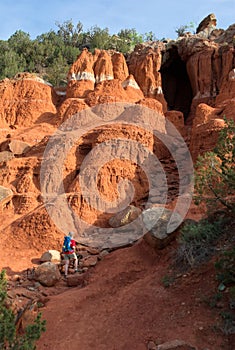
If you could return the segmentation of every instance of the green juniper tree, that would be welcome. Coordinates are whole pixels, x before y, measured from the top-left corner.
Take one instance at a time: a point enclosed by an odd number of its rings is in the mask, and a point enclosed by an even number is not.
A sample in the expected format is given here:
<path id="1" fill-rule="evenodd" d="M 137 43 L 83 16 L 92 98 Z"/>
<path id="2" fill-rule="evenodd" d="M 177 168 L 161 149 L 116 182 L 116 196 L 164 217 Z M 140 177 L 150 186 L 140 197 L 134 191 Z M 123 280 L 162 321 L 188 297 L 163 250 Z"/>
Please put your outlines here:
<path id="1" fill-rule="evenodd" d="M 226 208 L 230 212 L 234 214 L 235 208 L 235 125 L 234 121 L 225 119 L 226 125 L 220 132 L 216 146 L 213 151 L 207 152 L 202 156 L 199 157 L 196 165 L 195 187 L 196 191 L 195 199 L 197 204 L 204 202 L 206 204 L 209 211 L 218 209 L 222 207 Z"/>
<path id="2" fill-rule="evenodd" d="M 45 320 L 41 320 L 41 314 L 39 313 L 35 319 L 33 324 L 27 326 L 24 334 L 18 334 L 16 330 L 15 317 L 13 312 L 7 305 L 7 282 L 4 269 L 0 273 L 0 349 L 5 350 L 36 350 L 35 341 L 39 339 L 41 335 L 41 333 L 45 331 Z"/>

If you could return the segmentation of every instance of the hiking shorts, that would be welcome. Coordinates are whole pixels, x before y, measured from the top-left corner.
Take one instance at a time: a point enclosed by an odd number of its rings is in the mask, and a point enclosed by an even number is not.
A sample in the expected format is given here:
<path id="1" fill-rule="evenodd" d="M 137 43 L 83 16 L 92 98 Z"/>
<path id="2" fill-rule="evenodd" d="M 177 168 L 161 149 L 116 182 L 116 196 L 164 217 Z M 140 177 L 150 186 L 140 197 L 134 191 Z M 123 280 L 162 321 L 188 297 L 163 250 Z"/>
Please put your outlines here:
<path id="1" fill-rule="evenodd" d="M 77 259 L 77 257 L 75 253 L 76 252 L 69 254 L 64 254 L 64 260 Z"/>

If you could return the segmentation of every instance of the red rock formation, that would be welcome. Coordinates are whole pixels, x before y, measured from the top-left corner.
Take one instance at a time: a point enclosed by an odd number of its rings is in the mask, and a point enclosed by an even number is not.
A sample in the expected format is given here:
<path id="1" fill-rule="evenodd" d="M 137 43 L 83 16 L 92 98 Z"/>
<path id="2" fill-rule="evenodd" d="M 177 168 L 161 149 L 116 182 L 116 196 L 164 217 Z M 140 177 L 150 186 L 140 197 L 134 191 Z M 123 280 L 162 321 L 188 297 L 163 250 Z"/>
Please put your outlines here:
<path id="1" fill-rule="evenodd" d="M 71 67 L 68 73 L 68 80 L 69 82 L 67 88 L 67 98 L 75 97 L 79 98 L 80 97 L 85 97 L 90 90 L 91 92 L 94 88 L 95 78 L 93 69 L 94 59 L 93 55 L 85 48 L 81 53 L 78 58 Z"/>
<path id="2" fill-rule="evenodd" d="M 111 57 L 113 67 L 113 71 L 114 79 L 118 79 L 122 81 L 123 81 L 128 77 L 129 73 L 125 58 L 124 58 L 123 54 L 118 52 L 114 52 Z"/>
<path id="3" fill-rule="evenodd" d="M 215 147 L 217 140 L 219 132 L 225 125 L 225 123 L 223 119 L 215 118 L 217 119 L 211 119 L 208 123 L 204 124 L 200 124 L 194 127 L 192 131 L 190 146 L 191 155 L 193 160 L 196 161 L 197 157 L 207 151 L 211 150 Z"/>
<path id="4" fill-rule="evenodd" d="M 218 111 L 219 110 L 212 107 L 207 105 L 207 104 L 202 103 L 197 106 L 197 107 L 195 116 L 193 120 L 193 127 L 195 127 L 201 124 L 205 124 L 210 121 L 208 120 L 214 119 L 216 118 Z"/>
<path id="5" fill-rule="evenodd" d="M 73 80 L 89 80 L 95 82 L 93 69 L 94 59 L 92 53 L 91 53 L 86 49 L 84 49 L 73 64 L 70 69 L 68 73 L 68 81 Z"/>
<path id="6" fill-rule="evenodd" d="M 135 49 L 130 55 L 128 62 L 128 66 L 130 74 L 132 74 L 146 97 L 154 97 L 157 95 L 162 93 L 161 76 L 159 72 L 161 65 L 161 57 L 162 59 L 161 51 L 164 45 L 160 44 L 154 48 L 142 45 L 138 45 Z"/>
<path id="7" fill-rule="evenodd" d="M 62 97 L 56 113 L 57 100 L 52 88 L 32 76 L 21 75 L 15 80 L 6 80 L 0 83 L 1 102 L 0 121 L 3 127 L 0 131 L 0 151 L 9 151 L 9 144 L 14 144 L 16 140 L 21 140 L 31 145 L 29 150 L 13 159 L 7 154 L 2 155 L 2 166 L 0 174 L 1 183 L 6 187 L 10 187 L 14 193 L 13 202 L 14 212 L 21 216 L 36 208 L 41 202 L 40 195 L 39 173 L 40 165 L 37 161 L 43 158 L 43 153 L 50 136 L 59 125 L 85 109 L 91 130 L 77 140 L 71 149 L 63 165 L 64 186 L 70 203 L 76 213 L 91 224 L 97 223 L 103 227 L 107 224 L 110 215 L 90 207 L 82 195 L 78 178 L 81 164 L 88 153 L 95 147 L 106 141 L 124 139 L 137 141 L 150 149 L 164 164 L 168 182 L 172 184 L 170 196 L 176 197 L 178 189 L 175 178 L 175 165 L 171 162 L 169 152 L 164 145 L 145 129 L 119 124 L 92 128 L 94 120 L 101 122 L 105 112 L 114 119 L 121 114 L 129 121 L 128 108 L 120 106 L 119 102 L 133 103 L 135 107 L 134 114 L 138 123 L 140 106 L 153 110 L 160 116 L 157 127 L 157 131 L 172 133 L 167 126 L 166 119 L 171 121 L 188 142 L 188 133 L 189 127 L 185 128 L 180 101 L 185 102 L 180 98 L 168 108 L 177 110 L 167 110 L 167 105 L 162 93 L 161 68 L 163 51 L 164 70 L 170 67 L 171 60 L 177 59 L 188 74 L 193 93 L 193 99 L 191 107 L 191 134 L 190 149 L 194 159 L 200 154 L 214 147 L 219 131 L 224 126 L 223 115 L 234 118 L 235 103 L 234 98 L 234 48 L 232 44 L 235 27 L 231 27 L 228 31 L 211 33 L 213 40 L 200 34 L 189 36 L 167 44 L 157 43 L 139 45 L 126 61 L 123 55 L 112 51 L 96 50 L 94 54 L 84 49 L 68 73 L 67 95 Z M 135 162 L 121 159 L 106 162 L 100 171 L 98 185 L 101 195 L 108 200 L 114 200 L 117 196 L 117 184 L 124 176 L 133 182 L 136 192 L 133 200 L 138 207 L 148 194 L 148 182 L 144 173 Z M 101 105 L 116 103 L 114 108 L 104 112 Z M 169 91 L 175 94 L 181 87 L 176 79 L 175 86 Z M 153 196 L 153 202 L 158 200 L 162 193 L 159 189 Z M 144 119 L 147 128 L 149 119 Z M 226 46 L 221 40 L 221 36 L 226 42 Z M 45 215 L 45 221 L 50 220 Z M 95 106 L 95 110 L 88 109 Z M 169 73 L 166 79 L 171 78 Z M 190 95 L 185 94 L 187 99 Z M 24 221 L 25 228 L 27 220 Z"/>
<path id="8" fill-rule="evenodd" d="M 217 21 L 215 16 L 212 12 L 212 14 L 210 14 L 205 18 L 201 21 L 196 30 L 196 33 L 198 33 L 202 31 L 205 31 L 209 27 L 210 29 L 214 29 L 216 27 Z"/>
<path id="9" fill-rule="evenodd" d="M 52 120 L 56 112 L 55 104 L 52 102 L 56 100 L 55 93 L 51 87 L 39 81 L 35 77 L 27 78 L 23 78 L 21 79 L 11 79 L 13 80 L 6 79 L 0 82 L 0 117 L 1 123 L 7 125 L 30 126 L 36 122 L 46 120 Z"/>
<path id="10" fill-rule="evenodd" d="M 96 105 L 97 104 L 106 103 L 121 102 L 125 102 L 125 101 L 129 102 L 133 100 L 127 93 L 122 86 L 121 81 L 117 79 L 114 79 L 110 80 L 105 80 L 100 83 L 96 85 L 95 90 L 89 93 L 85 101 L 91 107 Z M 133 99 L 136 100 L 136 97 Z"/>
<path id="11" fill-rule="evenodd" d="M 185 135 L 184 118 L 183 113 L 179 111 L 167 111 L 165 114 L 165 116 L 176 128 L 182 135 L 182 136 L 186 136 Z"/>
<path id="12" fill-rule="evenodd" d="M 234 98 L 235 94 L 235 68 L 234 68 L 228 73 L 227 78 L 226 80 L 225 78 L 221 87 L 220 92 L 216 98 L 216 105 L 219 106 L 223 103 L 223 104 L 227 102 L 227 103 L 232 99 Z"/>
<path id="13" fill-rule="evenodd" d="M 87 98 L 87 103 L 91 106 L 98 103 L 103 103 L 119 101 L 127 101 L 127 95 L 130 103 L 140 100 L 145 96 L 150 96 L 159 100 L 164 105 L 164 112 L 168 109 L 162 92 L 161 85 L 161 76 L 159 72 L 161 61 L 161 47 L 160 43 L 157 48 L 153 49 L 149 47 L 138 55 L 130 58 L 129 64 L 134 72 L 133 75 L 129 75 L 127 64 L 123 54 L 113 51 L 100 50 L 96 49 L 93 55 L 85 49 L 81 53 L 77 60 L 72 66 L 68 74 L 67 98 Z M 122 84 L 123 90 L 118 82 L 107 83 L 111 80 L 119 80 Z M 104 83 L 102 87 L 98 85 L 100 83 Z M 96 87 L 94 83 L 96 81 Z"/>
<path id="14" fill-rule="evenodd" d="M 96 84 L 107 80 L 111 80 L 114 79 L 113 67 L 112 62 L 111 56 L 107 51 L 103 50 L 102 49 L 98 55 L 98 50 L 97 52 L 98 56 L 94 64 L 94 70 Z"/>
<path id="15" fill-rule="evenodd" d="M 131 101 L 132 99 L 135 101 L 139 99 L 143 99 L 144 97 L 143 93 L 138 85 L 135 80 L 133 76 L 134 75 L 130 75 L 122 82 L 122 86 L 127 93 Z"/>
<path id="16" fill-rule="evenodd" d="M 70 80 L 72 81 L 69 81 L 67 86 L 66 97 L 69 98 L 83 98 L 87 97 L 88 93 L 94 90 L 94 82 L 90 80 L 78 80 L 80 81 L 74 80 Z"/>
<path id="17" fill-rule="evenodd" d="M 156 114 L 164 115 L 163 112 L 163 106 L 158 100 L 151 98 L 145 98 L 141 100 L 137 103 L 139 104 L 146 107 L 156 111 L 158 113 Z"/>
<path id="18" fill-rule="evenodd" d="M 74 115 L 82 110 L 86 108 L 88 108 L 88 106 L 85 102 L 84 99 L 76 98 L 67 98 L 62 104 L 58 110 L 58 118 L 62 123 L 73 115 Z"/>
<path id="19" fill-rule="evenodd" d="M 193 100 L 191 108 L 191 117 L 194 116 L 197 105 L 200 103 L 214 104 L 216 96 L 217 96 L 221 89 L 226 89 L 225 86 L 228 81 L 229 72 L 234 68 L 235 61 L 234 60 L 234 52 L 235 52 L 231 38 L 229 37 L 231 41 L 225 45 L 221 45 L 220 40 L 220 36 L 213 41 L 208 38 L 204 38 L 197 35 L 188 38 L 184 38 L 177 43 L 178 52 L 183 61 L 185 61 L 193 93 Z M 232 32 L 235 34 L 235 27 Z"/>

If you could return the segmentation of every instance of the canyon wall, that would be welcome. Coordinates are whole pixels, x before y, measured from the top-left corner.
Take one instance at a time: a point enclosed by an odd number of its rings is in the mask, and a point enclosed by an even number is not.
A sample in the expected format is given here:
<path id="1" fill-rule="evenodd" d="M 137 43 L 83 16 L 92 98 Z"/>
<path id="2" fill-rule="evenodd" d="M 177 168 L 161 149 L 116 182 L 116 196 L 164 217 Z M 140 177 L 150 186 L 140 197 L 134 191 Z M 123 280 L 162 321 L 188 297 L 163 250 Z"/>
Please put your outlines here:
<path id="1" fill-rule="evenodd" d="M 78 116 L 82 111 L 90 127 L 71 147 L 64 161 L 62 174 L 65 193 L 74 212 L 92 224 L 105 227 L 110 217 L 89 205 L 83 197 L 79 182 L 79 174 L 82 163 L 91 150 L 103 143 L 115 139 L 126 139 L 140 142 L 160 159 L 165 170 L 169 192 L 166 203 L 172 203 L 178 196 L 177 169 L 170 153 L 162 141 L 156 138 L 148 129 L 126 125 L 122 120 L 114 126 L 102 125 L 101 120 L 105 121 L 101 106 L 106 103 L 116 107 L 105 113 L 124 115 L 126 110 L 132 107 L 138 121 L 140 108 L 153 110 L 159 117 L 156 129 L 164 135 L 170 135 L 170 129 L 166 122 L 167 119 L 174 125 L 189 146 L 193 161 L 200 154 L 213 148 L 216 143 L 218 133 L 224 125 L 223 116 L 235 119 L 235 25 L 231 25 L 227 30 L 216 29 L 213 17 L 210 23 L 200 25 L 196 34 L 187 33 L 176 40 L 165 40 L 165 42 L 150 42 L 137 45 L 133 52 L 127 57 L 116 51 L 95 50 L 94 54 L 84 49 L 68 71 L 68 83 L 64 94 L 59 94 L 59 89 L 51 86 L 41 79 L 29 73 L 21 73 L 13 79 L 5 79 L 0 82 L 0 173 L 1 185 L 12 191 L 11 206 L 7 206 L 3 197 L 3 211 L 11 211 L 8 228 L 9 234 L 18 233 L 19 245 L 21 235 L 28 235 L 31 240 L 48 229 L 55 233 L 55 249 L 58 244 L 58 228 L 54 227 L 45 211 L 40 184 L 40 168 L 46 146 L 52 134 L 64 123 L 69 123 L 77 113 L 76 128 L 84 126 Z M 132 204 L 140 208 L 148 197 L 149 189 L 148 178 L 136 163 L 124 159 L 111 160 L 99 170 L 98 186 L 101 195 L 107 201 L 111 201 L 118 196 L 118 184 L 124 177 L 133 182 L 135 193 Z M 39 232 L 36 228 L 38 222 L 44 222 L 44 228 Z"/>

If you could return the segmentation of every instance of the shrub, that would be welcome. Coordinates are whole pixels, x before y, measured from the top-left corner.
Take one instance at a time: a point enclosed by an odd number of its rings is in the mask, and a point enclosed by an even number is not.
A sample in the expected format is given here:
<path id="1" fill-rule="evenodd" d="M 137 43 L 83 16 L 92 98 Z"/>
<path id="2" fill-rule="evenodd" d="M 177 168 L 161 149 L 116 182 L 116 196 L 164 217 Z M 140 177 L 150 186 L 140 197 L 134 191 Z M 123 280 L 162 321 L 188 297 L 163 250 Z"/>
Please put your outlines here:
<path id="1" fill-rule="evenodd" d="M 219 236 L 223 233 L 222 228 L 223 220 L 217 220 L 212 223 L 205 219 L 204 219 L 197 223 L 190 223 L 185 225 L 181 230 L 179 240 L 179 244 L 176 255 L 176 264 L 179 264 L 183 267 L 193 267 L 198 265 L 206 261 L 211 257 L 215 250 L 215 246 Z"/>
<path id="2" fill-rule="evenodd" d="M 41 333 L 45 331 L 45 325 L 46 321 L 41 319 L 41 314 L 39 313 L 35 319 L 33 324 L 27 326 L 24 334 L 18 334 L 16 330 L 15 320 L 15 316 L 12 310 L 8 308 L 6 303 L 7 295 L 7 281 L 5 276 L 5 272 L 3 269 L 0 273 L 0 349 L 7 350 L 11 349 L 16 350 L 32 350 L 36 349 L 35 341 L 39 339 L 41 335 Z"/>
<path id="3" fill-rule="evenodd" d="M 195 167 L 196 168 L 195 185 L 196 194 L 194 196 L 196 204 L 205 203 L 207 207 L 208 212 L 214 211 L 220 208 L 226 208 L 230 213 L 235 214 L 235 149 L 234 145 L 235 139 L 235 124 L 233 120 L 225 120 L 226 125 L 220 132 L 216 146 L 212 152 L 207 152 L 202 156 L 199 157 Z"/>
<path id="4" fill-rule="evenodd" d="M 173 275 L 169 275 L 167 274 L 163 276 L 161 280 L 162 283 L 165 288 L 167 288 L 171 286 L 175 281 L 175 279 Z"/>
<path id="5" fill-rule="evenodd" d="M 215 263 L 215 266 L 218 271 L 217 275 L 217 279 L 226 286 L 231 285 L 235 285 L 235 248 L 232 249 L 224 252 L 222 257 Z"/>
<path id="6" fill-rule="evenodd" d="M 177 28 L 176 29 L 175 31 L 178 37 L 184 36 L 187 32 L 193 30 L 194 34 L 195 32 L 195 24 L 194 22 L 190 22 L 190 23 L 186 25 L 182 25 Z"/>

